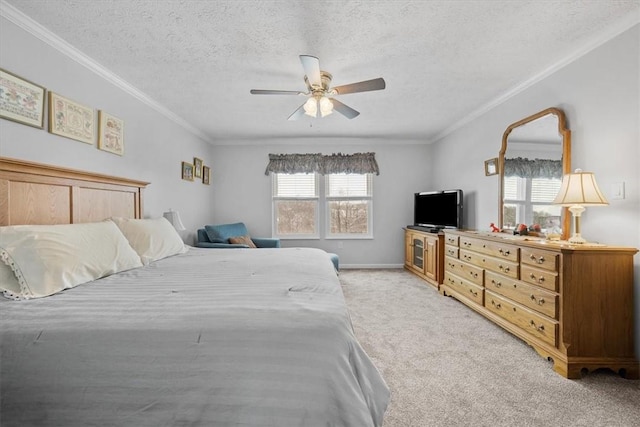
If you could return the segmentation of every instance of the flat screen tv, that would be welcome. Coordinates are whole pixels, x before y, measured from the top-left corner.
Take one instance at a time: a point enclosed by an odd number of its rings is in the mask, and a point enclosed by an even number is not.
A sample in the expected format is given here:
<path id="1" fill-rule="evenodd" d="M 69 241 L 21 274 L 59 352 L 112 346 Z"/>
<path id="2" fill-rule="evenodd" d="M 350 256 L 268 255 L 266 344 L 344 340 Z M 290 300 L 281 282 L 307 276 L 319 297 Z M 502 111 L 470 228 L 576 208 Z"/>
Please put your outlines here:
<path id="1" fill-rule="evenodd" d="M 459 189 L 454 190 L 449 190 L 415 193 L 414 204 L 414 226 L 427 229 L 430 231 L 435 231 L 446 228 L 453 229 L 459 229 L 463 228 L 463 191 Z"/>

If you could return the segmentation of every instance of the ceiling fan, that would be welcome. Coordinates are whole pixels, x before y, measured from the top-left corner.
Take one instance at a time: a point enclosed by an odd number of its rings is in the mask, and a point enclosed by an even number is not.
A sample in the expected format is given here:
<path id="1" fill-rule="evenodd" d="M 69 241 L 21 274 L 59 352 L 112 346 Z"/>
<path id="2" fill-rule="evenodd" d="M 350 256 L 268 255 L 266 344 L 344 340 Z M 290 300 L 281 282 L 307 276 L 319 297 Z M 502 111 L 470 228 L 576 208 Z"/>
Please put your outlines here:
<path id="1" fill-rule="evenodd" d="M 300 95 L 310 98 L 289 116 L 288 120 L 297 120 L 306 114 L 312 117 L 324 117 L 330 114 L 335 110 L 349 119 L 357 117 L 360 113 L 352 108 L 335 99 L 334 96 L 347 94 L 385 89 L 386 85 L 383 77 L 339 86 L 331 87 L 332 75 L 325 71 L 321 71 L 318 58 L 310 55 L 299 55 L 305 74 L 304 80 L 307 86 L 308 92 L 295 91 L 251 89 L 250 93 L 256 95 Z"/>

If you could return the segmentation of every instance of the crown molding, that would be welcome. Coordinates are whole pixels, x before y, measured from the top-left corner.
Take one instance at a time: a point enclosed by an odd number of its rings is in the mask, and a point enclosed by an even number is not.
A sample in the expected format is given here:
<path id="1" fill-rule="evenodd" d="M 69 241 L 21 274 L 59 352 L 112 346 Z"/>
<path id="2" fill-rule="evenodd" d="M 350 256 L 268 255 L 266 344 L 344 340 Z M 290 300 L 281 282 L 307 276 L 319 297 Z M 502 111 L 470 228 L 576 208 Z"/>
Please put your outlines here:
<path id="1" fill-rule="evenodd" d="M 510 89 L 506 92 L 472 112 L 445 129 L 427 143 L 431 144 L 438 141 L 505 102 L 532 86 L 602 45 L 636 25 L 640 23 L 640 13 L 630 13 L 615 24 L 591 37 L 582 47 L 567 57 L 544 69 L 530 78 Z"/>
<path id="2" fill-rule="evenodd" d="M 4 0 L 0 0 L 0 16 L 5 18 L 73 60 L 93 72 L 151 108 L 155 110 L 186 130 L 206 142 L 212 145 L 212 141 L 200 130 L 159 103 L 94 60 L 71 45 L 67 42 L 44 27 L 8 3 Z"/>

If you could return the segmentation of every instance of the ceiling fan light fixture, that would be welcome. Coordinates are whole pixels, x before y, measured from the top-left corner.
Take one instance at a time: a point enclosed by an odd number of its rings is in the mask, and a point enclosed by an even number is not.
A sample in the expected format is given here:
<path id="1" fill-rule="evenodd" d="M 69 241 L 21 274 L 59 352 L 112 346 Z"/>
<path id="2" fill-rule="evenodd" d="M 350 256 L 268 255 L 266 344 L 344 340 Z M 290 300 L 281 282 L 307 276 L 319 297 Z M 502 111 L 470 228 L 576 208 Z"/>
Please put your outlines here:
<path id="1" fill-rule="evenodd" d="M 318 109 L 317 101 L 315 97 L 310 97 L 305 103 L 303 109 L 304 107 L 305 114 L 312 117 L 316 117 Z"/>
<path id="2" fill-rule="evenodd" d="M 319 102 L 321 117 L 324 117 L 333 113 L 333 103 L 328 98 L 324 96 L 320 98 Z"/>

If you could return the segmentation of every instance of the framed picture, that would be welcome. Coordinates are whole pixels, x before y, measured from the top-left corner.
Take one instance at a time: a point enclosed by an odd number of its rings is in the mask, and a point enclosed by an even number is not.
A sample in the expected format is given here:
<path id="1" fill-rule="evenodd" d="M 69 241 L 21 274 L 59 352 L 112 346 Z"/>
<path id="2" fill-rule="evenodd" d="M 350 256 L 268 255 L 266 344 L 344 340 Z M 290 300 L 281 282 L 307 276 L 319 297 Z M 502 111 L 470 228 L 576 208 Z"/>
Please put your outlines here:
<path id="1" fill-rule="evenodd" d="M 122 156 L 124 153 L 124 133 L 123 135 L 124 122 L 120 119 L 101 110 L 99 110 L 99 117 L 98 148 L 102 150 Z"/>
<path id="2" fill-rule="evenodd" d="M 53 92 L 49 92 L 49 132 L 58 135 L 93 145 L 95 133 L 95 118 L 93 109 L 61 96 Z"/>
<path id="3" fill-rule="evenodd" d="M 201 178 L 202 176 L 202 172 L 203 162 L 200 158 L 194 157 L 193 165 L 194 167 L 194 177 L 197 178 Z"/>
<path id="4" fill-rule="evenodd" d="M 202 180 L 203 184 L 209 185 L 210 183 L 210 167 L 204 166 L 202 168 Z"/>
<path id="5" fill-rule="evenodd" d="M 38 128 L 44 128 L 44 120 L 45 88 L 28 81 L 0 68 L 0 117 L 9 120 Z"/>
<path id="6" fill-rule="evenodd" d="M 193 164 L 186 162 L 182 161 L 182 179 L 184 180 L 193 181 L 194 179 L 194 169 Z"/>
<path id="7" fill-rule="evenodd" d="M 498 174 L 498 158 L 494 158 L 485 161 L 485 175 L 488 176 L 494 175 Z"/>

